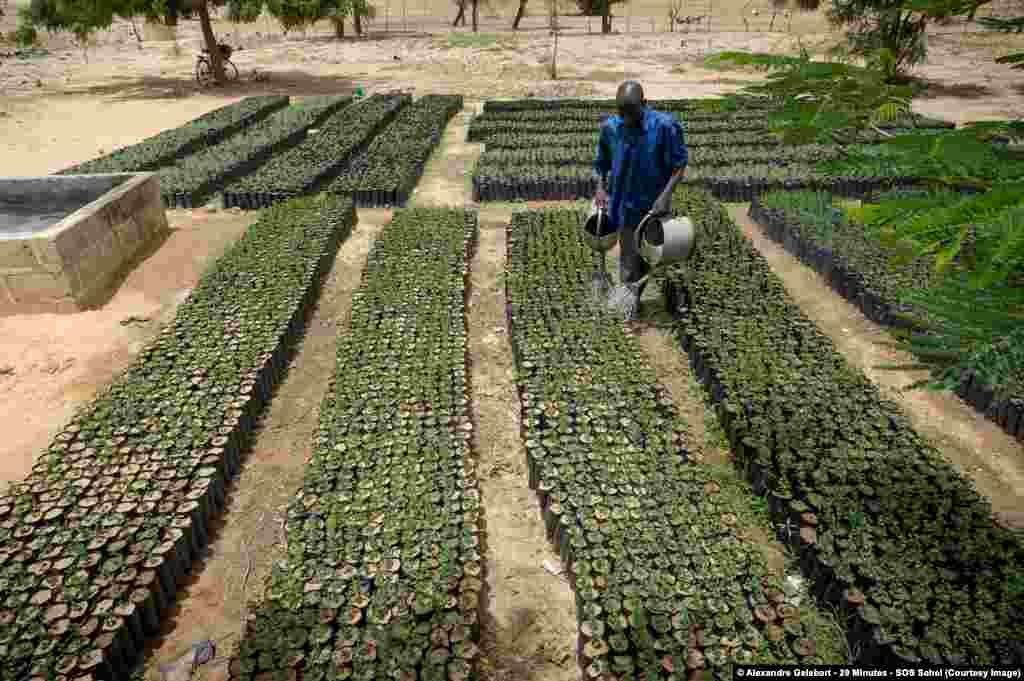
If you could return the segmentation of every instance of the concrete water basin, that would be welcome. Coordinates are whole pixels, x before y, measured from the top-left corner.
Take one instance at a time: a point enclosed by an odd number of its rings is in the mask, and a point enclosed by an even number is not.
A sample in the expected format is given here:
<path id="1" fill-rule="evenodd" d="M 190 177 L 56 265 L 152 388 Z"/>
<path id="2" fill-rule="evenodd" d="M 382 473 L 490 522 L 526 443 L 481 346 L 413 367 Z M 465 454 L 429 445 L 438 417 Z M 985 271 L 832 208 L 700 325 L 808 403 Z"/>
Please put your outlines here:
<path id="1" fill-rule="evenodd" d="M 160 195 L 159 180 L 155 173 L 25 177 L 0 177 L 0 315 L 51 312 L 74 312 L 91 307 L 106 294 L 114 279 L 136 253 L 169 230 Z"/>

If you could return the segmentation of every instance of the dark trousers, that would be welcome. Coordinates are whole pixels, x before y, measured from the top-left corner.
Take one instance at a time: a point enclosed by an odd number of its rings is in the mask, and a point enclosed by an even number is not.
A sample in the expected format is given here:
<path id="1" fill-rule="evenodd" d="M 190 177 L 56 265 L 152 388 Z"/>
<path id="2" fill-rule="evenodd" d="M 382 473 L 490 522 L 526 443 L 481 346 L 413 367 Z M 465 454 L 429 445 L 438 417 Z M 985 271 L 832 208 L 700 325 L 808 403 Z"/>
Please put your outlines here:
<path id="1" fill-rule="evenodd" d="M 651 271 L 651 267 L 643 259 L 636 248 L 635 237 L 636 224 L 622 227 L 619 234 L 620 256 L 620 280 L 624 283 L 631 283 L 635 282 Z M 637 293 L 638 300 L 648 282 L 644 282 Z"/>

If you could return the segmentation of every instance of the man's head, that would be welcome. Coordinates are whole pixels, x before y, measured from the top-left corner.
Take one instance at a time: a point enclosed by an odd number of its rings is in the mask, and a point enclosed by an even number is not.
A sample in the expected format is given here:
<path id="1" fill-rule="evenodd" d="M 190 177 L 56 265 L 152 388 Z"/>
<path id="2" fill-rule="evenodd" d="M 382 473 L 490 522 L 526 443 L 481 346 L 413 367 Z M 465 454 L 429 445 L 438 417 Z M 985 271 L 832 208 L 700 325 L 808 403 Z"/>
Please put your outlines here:
<path id="1" fill-rule="evenodd" d="M 624 81 L 617 90 L 616 102 L 619 113 L 627 127 L 632 128 L 639 127 L 646 102 L 641 85 L 635 81 Z"/>

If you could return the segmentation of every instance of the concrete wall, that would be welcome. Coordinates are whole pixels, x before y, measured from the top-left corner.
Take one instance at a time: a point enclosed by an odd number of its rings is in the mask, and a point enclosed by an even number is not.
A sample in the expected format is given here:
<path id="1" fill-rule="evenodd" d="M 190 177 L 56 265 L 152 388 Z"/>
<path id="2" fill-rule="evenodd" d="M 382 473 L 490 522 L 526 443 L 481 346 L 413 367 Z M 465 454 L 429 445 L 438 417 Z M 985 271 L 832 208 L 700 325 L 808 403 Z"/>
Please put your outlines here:
<path id="1" fill-rule="evenodd" d="M 90 306 L 107 293 L 113 280 L 137 252 L 169 229 L 161 200 L 158 176 L 152 172 L 132 175 L 52 176 L 45 178 L 0 178 L 0 189 L 11 180 L 47 180 L 37 185 L 39 199 L 43 198 L 43 189 L 56 191 L 55 181 L 65 180 L 72 192 L 107 186 L 106 193 L 47 230 L 26 238 L 0 240 L 0 315 L 48 312 L 75 312 Z"/>

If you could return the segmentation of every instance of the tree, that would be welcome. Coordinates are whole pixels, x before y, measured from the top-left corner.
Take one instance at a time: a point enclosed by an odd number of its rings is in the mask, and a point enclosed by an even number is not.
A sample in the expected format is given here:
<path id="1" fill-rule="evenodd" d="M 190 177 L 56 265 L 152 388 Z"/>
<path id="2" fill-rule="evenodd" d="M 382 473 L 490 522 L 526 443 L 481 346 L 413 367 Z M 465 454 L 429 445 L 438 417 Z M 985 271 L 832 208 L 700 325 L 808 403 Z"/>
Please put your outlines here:
<path id="1" fill-rule="evenodd" d="M 224 6 L 229 0 L 32 0 L 29 10 L 22 17 L 25 26 L 42 28 L 50 32 L 70 32 L 83 48 L 92 34 L 98 30 L 108 29 L 117 17 L 128 19 L 139 15 L 151 20 L 162 20 L 176 23 L 178 17 L 196 14 L 200 21 L 204 42 L 209 53 L 215 82 L 222 83 L 226 80 L 220 51 L 213 32 L 210 14 L 210 6 Z M 230 0 L 240 11 L 241 16 L 259 16 L 259 11 L 253 12 L 250 5 L 260 6 L 261 0 Z"/>
<path id="2" fill-rule="evenodd" d="M 915 328 L 897 332 L 898 344 L 912 351 L 921 364 L 894 368 L 930 368 L 939 370 L 918 386 L 955 388 L 967 368 L 994 372 L 985 376 L 988 384 L 1014 387 L 1007 394 L 1024 389 L 1024 359 L 1008 360 L 1024 343 L 1024 204 L 1024 173 L 1018 164 L 1006 163 L 1012 158 L 1007 140 L 1024 139 L 1024 121 L 976 123 L 957 130 L 911 132 L 886 138 L 879 144 L 846 146 L 840 158 L 819 164 L 818 170 L 829 176 L 916 176 L 931 188 L 926 196 L 889 196 L 882 202 L 857 209 L 857 222 L 880 235 L 881 242 L 905 257 L 930 257 L 935 264 L 936 284 L 902 291 L 899 302 L 909 304 L 915 312 L 904 317 Z M 781 109 L 770 118 L 772 131 L 791 141 L 850 141 L 849 133 L 889 123 L 908 128 L 906 115 L 916 88 L 887 81 L 896 57 L 884 48 L 871 55 L 865 68 L 840 62 L 815 62 L 804 49 L 799 58 L 737 52 L 720 54 L 710 61 L 756 66 L 772 71 L 766 83 L 748 86 L 743 94 L 773 98 Z M 726 97 L 727 107 L 743 106 L 742 97 Z M 957 189 L 969 185 L 981 193 L 964 195 Z M 1016 366 L 1016 378 L 1006 376 L 1007 367 Z M 900 256 L 894 256 L 894 265 L 901 266 Z"/>
<path id="3" fill-rule="evenodd" d="M 580 10 L 582 16 L 602 16 L 602 33 L 609 34 L 612 30 L 612 5 L 625 3 L 628 0 L 576 0 L 576 4 Z"/>
<path id="4" fill-rule="evenodd" d="M 832 24 L 846 28 L 848 43 L 854 54 L 865 56 L 874 54 L 883 49 L 888 50 L 893 56 L 892 60 L 886 62 L 886 80 L 891 82 L 904 75 L 909 68 L 924 61 L 927 53 L 926 30 L 930 22 L 963 15 L 972 15 L 978 8 L 992 0 L 834 0 L 826 15 Z"/>
<path id="5" fill-rule="evenodd" d="M 215 83 L 226 82 L 222 57 L 213 29 L 210 12 L 211 8 L 227 7 L 228 19 L 237 22 L 252 22 L 259 18 L 264 8 L 280 22 L 286 31 L 310 25 L 321 19 L 354 15 L 357 33 L 361 33 L 360 16 L 372 16 L 372 10 L 364 0 L 32 0 L 30 7 L 23 15 L 23 26 L 42 28 L 50 32 L 71 32 L 82 46 L 86 45 L 90 35 L 96 31 L 108 29 L 117 17 L 128 19 L 139 16 L 173 25 L 181 18 L 190 18 L 194 15 L 199 19 L 204 43 L 208 52 Z"/>
<path id="6" fill-rule="evenodd" d="M 742 52 L 723 52 L 704 61 L 709 67 L 729 63 L 741 66 L 752 66 L 769 71 L 766 81 L 745 87 L 745 94 L 774 99 L 780 106 L 770 117 L 770 129 L 788 143 L 803 144 L 816 141 L 833 144 L 846 139 L 842 136 L 849 131 L 876 126 L 908 113 L 914 92 L 914 87 L 889 82 L 885 74 L 892 70 L 893 55 L 885 48 L 870 55 L 866 66 L 857 66 L 849 63 L 840 51 L 832 61 L 814 61 L 805 47 L 800 49 L 802 54 L 798 57 Z M 736 105 L 741 105 L 738 100 L 728 98 Z"/>
<path id="7" fill-rule="evenodd" d="M 512 26 L 513 30 L 518 30 L 520 22 L 524 18 L 526 10 L 527 0 L 519 0 L 517 10 Z"/>
<path id="8" fill-rule="evenodd" d="M 461 23 L 462 27 L 466 25 L 466 18 L 467 0 L 455 0 L 458 11 L 452 26 L 456 27 Z M 473 32 L 478 32 L 478 16 L 479 4 L 478 0 L 469 0 L 471 5 L 472 23 L 472 28 Z"/>

